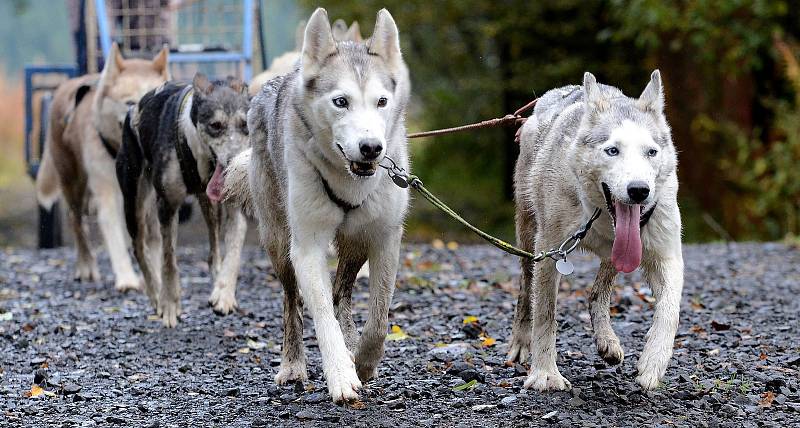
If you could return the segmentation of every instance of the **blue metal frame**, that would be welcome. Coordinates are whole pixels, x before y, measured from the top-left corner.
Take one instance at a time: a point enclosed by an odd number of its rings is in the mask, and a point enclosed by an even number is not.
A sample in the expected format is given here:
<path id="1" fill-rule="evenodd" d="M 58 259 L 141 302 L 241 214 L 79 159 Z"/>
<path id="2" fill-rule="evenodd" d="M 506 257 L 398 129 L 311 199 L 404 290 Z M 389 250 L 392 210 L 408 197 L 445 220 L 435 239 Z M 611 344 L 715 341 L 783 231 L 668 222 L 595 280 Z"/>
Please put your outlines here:
<path id="1" fill-rule="evenodd" d="M 248 82 L 252 76 L 252 51 L 253 47 L 252 38 L 254 11 L 254 0 L 243 0 L 243 20 L 242 24 L 243 38 L 241 51 L 215 52 L 194 52 L 188 53 L 178 52 L 170 53 L 169 63 L 194 63 L 227 62 L 241 63 L 243 68 L 243 79 Z M 111 31 L 107 17 L 105 0 L 95 0 L 95 8 L 98 19 L 99 38 L 104 57 L 108 58 L 112 44 Z"/>
<path id="2" fill-rule="evenodd" d="M 39 147 L 40 151 L 39 156 L 34 157 L 33 150 L 33 142 L 31 139 L 33 128 L 33 96 L 36 91 L 51 91 L 55 90 L 56 86 L 44 85 L 38 85 L 34 86 L 33 81 L 34 76 L 38 74 L 63 74 L 68 78 L 72 78 L 78 76 L 78 67 L 75 65 L 51 65 L 37 66 L 29 65 L 24 67 L 25 90 L 25 158 L 29 174 L 34 180 L 38 171 L 40 157 L 43 146 Z M 39 120 L 48 120 L 43 115 Z"/>

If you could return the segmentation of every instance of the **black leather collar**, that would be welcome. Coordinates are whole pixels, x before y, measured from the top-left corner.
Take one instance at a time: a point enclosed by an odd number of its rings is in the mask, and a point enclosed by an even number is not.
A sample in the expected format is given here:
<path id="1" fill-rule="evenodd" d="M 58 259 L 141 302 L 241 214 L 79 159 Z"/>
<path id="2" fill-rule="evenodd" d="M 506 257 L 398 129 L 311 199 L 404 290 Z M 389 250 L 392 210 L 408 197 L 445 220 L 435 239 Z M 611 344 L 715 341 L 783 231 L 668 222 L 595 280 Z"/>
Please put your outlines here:
<path id="1" fill-rule="evenodd" d="M 326 193 L 330 200 L 346 213 L 347 213 L 360 207 L 362 204 L 355 205 L 343 200 L 336 195 L 330 187 L 328 183 L 318 170 L 318 174 L 323 184 L 324 189 Z"/>

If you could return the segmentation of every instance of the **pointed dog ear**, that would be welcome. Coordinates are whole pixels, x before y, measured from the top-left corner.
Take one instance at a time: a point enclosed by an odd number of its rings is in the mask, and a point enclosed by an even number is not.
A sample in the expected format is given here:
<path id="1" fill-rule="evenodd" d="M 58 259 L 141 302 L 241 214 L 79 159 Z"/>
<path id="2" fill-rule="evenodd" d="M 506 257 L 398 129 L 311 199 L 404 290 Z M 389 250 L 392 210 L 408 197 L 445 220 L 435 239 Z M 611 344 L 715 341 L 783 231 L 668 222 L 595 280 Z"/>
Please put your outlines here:
<path id="1" fill-rule="evenodd" d="M 335 40 L 340 41 L 344 40 L 348 29 L 347 25 L 343 19 L 337 19 L 332 25 L 332 33 Z"/>
<path id="2" fill-rule="evenodd" d="M 585 110 L 591 112 L 599 112 L 604 111 L 607 107 L 607 102 L 604 98 L 594 75 L 589 72 L 585 72 L 583 79 L 583 86 L 585 101 Z"/>
<path id="3" fill-rule="evenodd" d="M 393 64 L 401 60 L 401 54 L 398 29 L 394 20 L 390 13 L 385 9 L 381 9 L 377 15 L 374 31 L 368 43 L 368 51 L 385 59 L 388 63 Z"/>
<path id="4" fill-rule="evenodd" d="M 241 80 L 232 76 L 228 76 L 226 80 L 228 85 L 237 93 L 247 95 L 248 91 L 248 86 Z"/>
<path id="5" fill-rule="evenodd" d="M 318 8 L 312 15 L 306 28 L 303 42 L 302 59 L 303 74 L 307 76 L 316 72 L 317 68 L 326 57 L 336 52 L 336 43 L 333 36 L 327 13 L 324 8 Z"/>
<path id="6" fill-rule="evenodd" d="M 205 74 L 199 72 L 195 74 L 192 83 L 193 87 L 196 92 L 203 95 L 210 95 L 214 88 L 214 84 L 209 80 Z"/>
<path id="7" fill-rule="evenodd" d="M 663 88 L 659 69 L 657 69 L 652 72 L 649 83 L 645 88 L 637 101 L 637 105 L 642 111 L 659 113 L 663 111 L 664 107 L 664 101 Z"/>
<path id="8" fill-rule="evenodd" d="M 103 74 L 108 77 L 114 77 L 120 73 L 124 68 L 125 64 L 124 59 L 120 51 L 119 45 L 115 42 L 113 42 L 108 56 L 105 60 L 105 66 L 104 64 Z"/>
<path id="9" fill-rule="evenodd" d="M 152 63 L 153 68 L 165 78 L 165 80 L 170 80 L 169 61 L 169 50 L 167 45 L 165 44 L 157 55 L 153 58 Z"/>
<path id="10" fill-rule="evenodd" d="M 353 21 L 346 34 L 345 35 L 345 40 L 353 41 L 359 43 L 363 41 L 363 38 L 360 31 L 360 26 L 358 21 Z"/>

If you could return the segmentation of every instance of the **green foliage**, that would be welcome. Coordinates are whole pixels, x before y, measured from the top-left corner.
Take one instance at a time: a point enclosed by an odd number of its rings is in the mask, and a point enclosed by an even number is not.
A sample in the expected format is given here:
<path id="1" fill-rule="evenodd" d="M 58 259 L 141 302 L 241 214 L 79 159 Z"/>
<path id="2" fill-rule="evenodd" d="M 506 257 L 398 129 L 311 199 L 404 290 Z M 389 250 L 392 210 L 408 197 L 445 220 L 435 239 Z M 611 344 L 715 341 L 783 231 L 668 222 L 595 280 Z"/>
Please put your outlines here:
<path id="1" fill-rule="evenodd" d="M 667 91 L 667 112 L 680 155 L 681 203 L 687 241 L 718 239 L 720 228 L 736 238 L 773 239 L 798 231 L 798 212 L 800 141 L 799 109 L 785 75 L 780 73 L 773 38 L 800 39 L 800 11 L 785 0 L 547 0 L 532 2 L 505 0 L 436 1 L 382 0 L 343 0 L 328 9 L 332 19 L 358 20 L 368 37 L 378 8 L 389 8 L 399 25 L 404 56 L 412 72 L 414 103 L 409 120 L 410 131 L 447 127 L 502 116 L 550 88 L 578 82 L 586 69 L 631 95 L 639 94 L 652 68 L 661 68 Z M 473 222 L 508 239 L 513 235 L 513 206 L 510 186 L 516 150 L 512 130 L 488 130 L 411 142 L 415 173 L 421 176 L 429 188 Z M 416 202 L 410 220 L 412 237 L 462 238 L 468 234 L 422 201 Z M 307 14 L 318 2 L 304 0 Z"/>

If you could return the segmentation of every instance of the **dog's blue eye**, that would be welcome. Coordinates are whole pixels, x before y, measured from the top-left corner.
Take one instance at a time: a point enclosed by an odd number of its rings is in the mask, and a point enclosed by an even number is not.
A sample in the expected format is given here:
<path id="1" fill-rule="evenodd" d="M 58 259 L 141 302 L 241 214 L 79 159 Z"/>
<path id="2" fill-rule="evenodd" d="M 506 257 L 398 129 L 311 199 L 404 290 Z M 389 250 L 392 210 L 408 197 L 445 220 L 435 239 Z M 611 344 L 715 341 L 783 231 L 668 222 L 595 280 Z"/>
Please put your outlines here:
<path id="1" fill-rule="evenodd" d="M 610 147 L 604 150 L 608 156 L 617 156 L 619 153 L 619 149 L 615 147 Z"/>
<path id="2" fill-rule="evenodd" d="M 336 107 L 341 108 L 347 108 L 348 106 L 348 102 L 346 98 L 344 97 L 338 97 L 333 99 L 333 103 Z"/>
<path id="3" fill-rule="evenodd" d="M 651 157 L 655 157 L 658 153 L 658 150 L 654 149 L 649 149 L 647 153 L 647 156 Z"/>
<path id="4" fill-rule="evenodd" d="M 380 97 L 377 104 L 377 107 L 381 108 L 386 106 L 388 102 L 388 99 L 384 97 Z"/>

